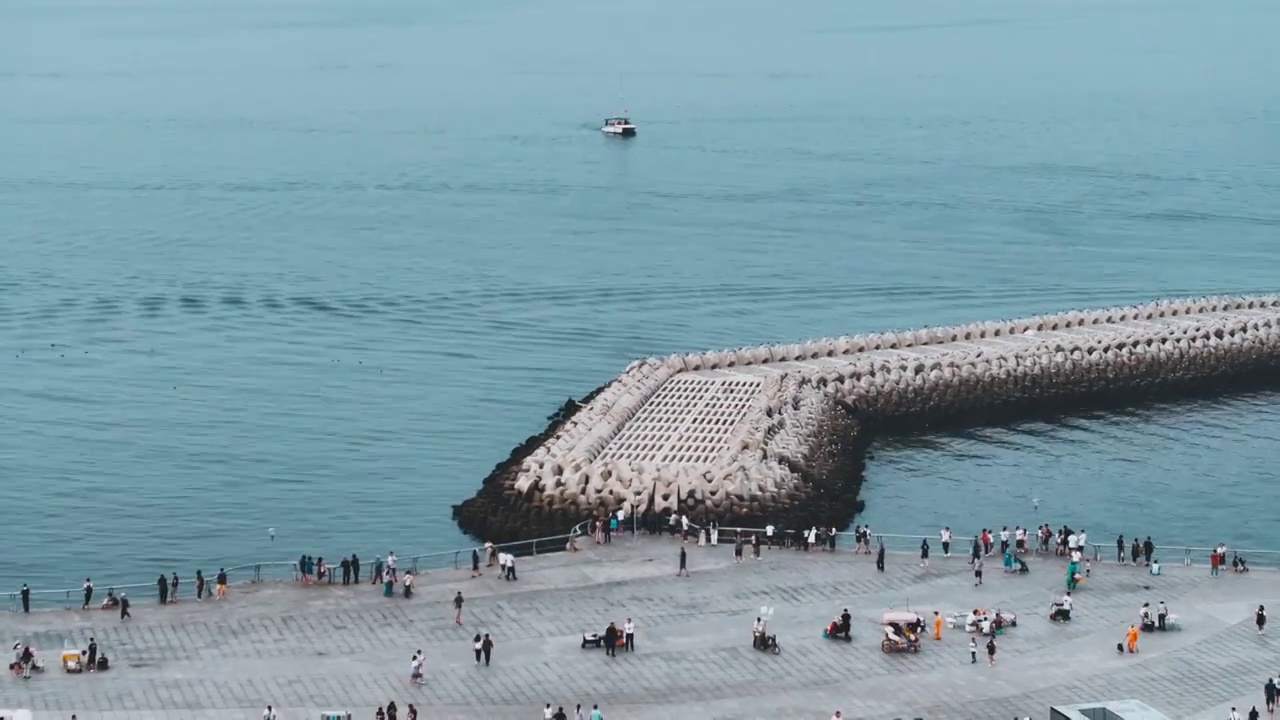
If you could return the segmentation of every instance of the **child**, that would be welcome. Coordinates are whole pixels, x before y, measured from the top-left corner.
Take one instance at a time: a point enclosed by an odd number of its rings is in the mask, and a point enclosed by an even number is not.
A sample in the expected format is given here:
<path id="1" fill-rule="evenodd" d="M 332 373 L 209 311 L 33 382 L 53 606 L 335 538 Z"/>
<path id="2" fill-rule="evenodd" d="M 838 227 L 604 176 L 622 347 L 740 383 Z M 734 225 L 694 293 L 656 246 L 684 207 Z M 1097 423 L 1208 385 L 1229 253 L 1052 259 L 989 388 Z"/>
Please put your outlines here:
<path id="1" fill-rule="evenodd" d="M 976 664 L 977 652 L 977 647 L 976 638 L 971 637 L 969 644 L 969 650 L 971 657 L 971 664 Z"/>

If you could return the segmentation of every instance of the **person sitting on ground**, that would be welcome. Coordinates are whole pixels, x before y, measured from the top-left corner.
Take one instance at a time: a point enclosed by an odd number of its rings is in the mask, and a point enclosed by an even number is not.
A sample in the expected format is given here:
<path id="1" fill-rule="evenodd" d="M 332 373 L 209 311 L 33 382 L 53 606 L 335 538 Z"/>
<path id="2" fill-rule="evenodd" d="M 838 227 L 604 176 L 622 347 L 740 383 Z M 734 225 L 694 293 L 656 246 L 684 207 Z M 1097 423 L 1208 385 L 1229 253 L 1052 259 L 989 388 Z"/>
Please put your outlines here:
<path id="1" fill-rule="evenodd" d="M 840 634 L 840 623 L 839 618 L 834 618 L 829 624 L 826 630 L 828 638 L 837 638 Z"/>
<path id="2" fill-rule="evenodd" d="M 119 606 L 119 599 L 115 596 L 113 588 L 109 588 L 106 597 L 101 605 L 101 609 L 106 610 L 115 608 Z"/>
<path id="3" fill-rule="evenodd" d="M 1233 552 L 1232 566 L 1234 572 L 1249 572 L 1246 561 L 1245 559 L 1240 557 L 1238 554 Z"/>

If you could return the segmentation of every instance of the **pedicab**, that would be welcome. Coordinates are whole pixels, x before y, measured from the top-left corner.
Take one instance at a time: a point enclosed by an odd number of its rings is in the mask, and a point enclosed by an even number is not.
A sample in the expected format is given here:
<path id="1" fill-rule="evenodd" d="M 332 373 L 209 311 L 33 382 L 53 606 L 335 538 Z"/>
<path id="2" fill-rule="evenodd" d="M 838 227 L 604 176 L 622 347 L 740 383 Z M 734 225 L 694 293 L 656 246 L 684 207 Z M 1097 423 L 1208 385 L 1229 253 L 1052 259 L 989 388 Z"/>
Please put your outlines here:
<path id="1" fill-rule="evenodd" d="M 884 631 L 884 637 L 881 642 L 881 648 L 884 653 L 904 652 L 917 653 L 920 647 L 920 634 L 924 631 L 925 621 L 923 617 L 913 611 L 889 611 L 882 616 L 882 623 Z"/>

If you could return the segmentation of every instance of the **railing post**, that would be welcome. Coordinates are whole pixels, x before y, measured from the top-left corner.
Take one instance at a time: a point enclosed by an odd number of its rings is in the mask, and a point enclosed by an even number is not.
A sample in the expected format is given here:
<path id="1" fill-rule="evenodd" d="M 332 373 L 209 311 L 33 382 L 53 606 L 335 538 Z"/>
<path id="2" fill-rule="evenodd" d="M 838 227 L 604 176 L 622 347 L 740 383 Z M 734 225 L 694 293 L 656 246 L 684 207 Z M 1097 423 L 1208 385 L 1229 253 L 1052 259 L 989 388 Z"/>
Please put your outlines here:
<path id="1" fill-rule="evenodd" d="M 462 551 L 454 551 L 453 561 L 454 569 L 456 570 L 460 569 L 459 562 L 459 556 Z"/>
<path id="2" fill-rule="evenodd" d="M 254 583 L 261 583 L 261 564 L 256 564 L 254 567 Z"/>
<path id="3" fill-rule="evenodd" d="M 1184 548 L 1184 567 L 1188 567 L 1192 565 L 1191 552 L 1190 548 Z"/>
<path id="4" fill-rule="evenodd" d="M 418 559 L 419 558 L 415 557 L 412 560 L 412 567 L 411 565 L 412 572 L 415 576 L 419 574 L 417 562 L 418 564 Z"/>

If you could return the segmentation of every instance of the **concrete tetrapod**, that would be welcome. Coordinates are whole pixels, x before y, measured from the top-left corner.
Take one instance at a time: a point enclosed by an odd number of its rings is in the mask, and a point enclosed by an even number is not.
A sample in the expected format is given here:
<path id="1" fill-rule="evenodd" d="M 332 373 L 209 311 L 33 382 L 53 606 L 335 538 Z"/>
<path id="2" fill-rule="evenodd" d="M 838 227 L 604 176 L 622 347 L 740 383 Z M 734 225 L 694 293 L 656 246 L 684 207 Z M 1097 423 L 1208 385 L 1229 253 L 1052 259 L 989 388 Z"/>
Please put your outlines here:
<path id="1" fill-rule="evenodd" d="M 1066 312 L 1036 317 L 652 358 L 631 363 L 620 376 L 579 401 L 569 400 L 551 416 L 546 430 L 523 443 L 489 474 L 476 496 L 454 507 L 454 517 L 464 531 L 488 541 L 503 542 L 564 532 L 587 516 L 617 510 L 689 513 L 696 522 L 761 525 L 767 519 L 797 526 L 818 523 L 846 528 L 857 511 L 867 445 L 876 434 L 915 433 L 957 426 L 1008 422 L 1032 414 L 1052 414 L 1268 386 L 1280 379 L 1280 295 L 1160 301 L 1140 306 Z"/>

